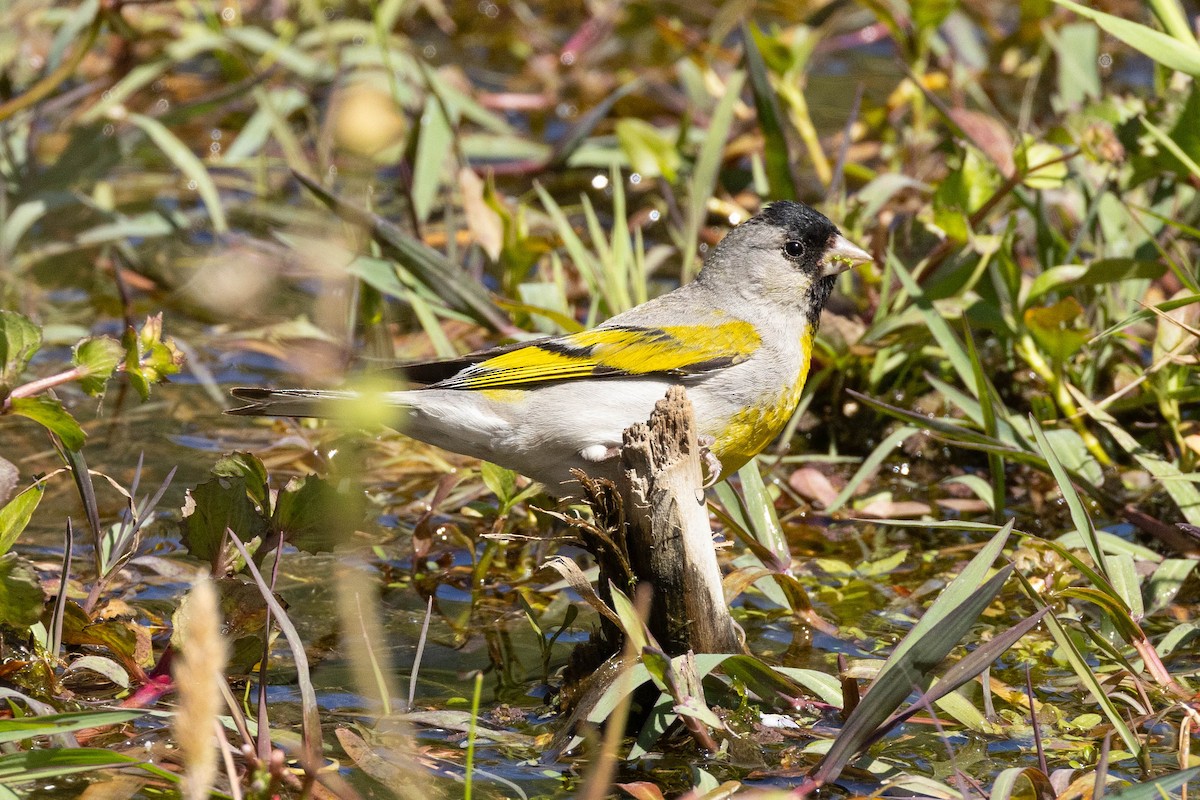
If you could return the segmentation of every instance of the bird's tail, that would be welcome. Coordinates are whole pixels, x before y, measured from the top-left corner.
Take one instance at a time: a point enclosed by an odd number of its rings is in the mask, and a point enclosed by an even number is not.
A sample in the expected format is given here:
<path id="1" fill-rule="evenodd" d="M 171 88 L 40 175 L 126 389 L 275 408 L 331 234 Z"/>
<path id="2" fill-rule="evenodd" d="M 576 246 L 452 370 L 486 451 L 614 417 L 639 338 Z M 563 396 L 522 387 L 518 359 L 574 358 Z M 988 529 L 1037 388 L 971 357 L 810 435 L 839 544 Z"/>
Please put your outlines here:
<path id="1" fill-rule="evenodd" d="M 260 416 L 322 417 L 338 416 L 338 408 L 362 399 L 357 392 L 298 389 L 272 389 L 248 387 L 239 387 L 231 389 L 231 394 L 237 399 L 245 401 L 249 404 L 231 409 L 225 413 L 237 415 Z"/>

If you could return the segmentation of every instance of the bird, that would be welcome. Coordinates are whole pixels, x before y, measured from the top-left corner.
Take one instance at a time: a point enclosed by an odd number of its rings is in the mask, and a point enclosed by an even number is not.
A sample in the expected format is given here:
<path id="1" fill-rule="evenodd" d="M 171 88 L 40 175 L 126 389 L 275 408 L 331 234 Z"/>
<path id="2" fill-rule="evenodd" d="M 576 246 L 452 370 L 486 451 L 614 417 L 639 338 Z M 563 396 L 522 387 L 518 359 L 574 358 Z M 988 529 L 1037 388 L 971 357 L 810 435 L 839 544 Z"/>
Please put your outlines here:
<path id="1" fill-rule="evenodd" d="M 386 371 L 397 387 L 366 398 L 353 391 L 238 387 L 231 395 L 249 404 L 229 410 L 231 414 L 302 417 L 335 416 L 339 402 L 385 402 L 403 434 L 441 448 L 495 463 L 540 482 L 551 496 L 570 497 L 577 484 L 571 470 L 581 470 L 592 478 L 618 479 L 623 431 L 635 423 L 645 422 L 670 385 L 683 385 L 693 406 L 698 440 L 707 450 L 711 483 L 731 475 L 773 442 L 797 408 L 809 369 L 820 316 L 840 272 L 873 260 L 870 254 L 847 239 L 830 219 L 804 203 L 777 200 L 734 228 L 712 249 L 694 280 L 581 332 L 520 341 L 453 358 L 408 364 Z"/>

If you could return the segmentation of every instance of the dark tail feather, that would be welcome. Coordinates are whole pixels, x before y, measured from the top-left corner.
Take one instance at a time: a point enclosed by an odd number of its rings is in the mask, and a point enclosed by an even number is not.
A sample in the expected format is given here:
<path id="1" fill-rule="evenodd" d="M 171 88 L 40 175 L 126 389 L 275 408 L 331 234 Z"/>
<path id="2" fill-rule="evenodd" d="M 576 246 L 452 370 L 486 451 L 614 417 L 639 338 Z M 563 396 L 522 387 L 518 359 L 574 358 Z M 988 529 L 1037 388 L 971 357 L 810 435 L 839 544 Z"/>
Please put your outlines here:
<path id="1" fill-rule="evenodd" d="M 226 413 L 234 415 L 261 416 L 323 417 L 330 415 L 332 405 L 340 401 L 351 400 L 355 398 L 354 392 L 338 391 L 326 391 L 299 389 L 271 389 L 251 387 L 239 387 L 231 389 L 231 395 L 250 404 L 227 410 Z"/>

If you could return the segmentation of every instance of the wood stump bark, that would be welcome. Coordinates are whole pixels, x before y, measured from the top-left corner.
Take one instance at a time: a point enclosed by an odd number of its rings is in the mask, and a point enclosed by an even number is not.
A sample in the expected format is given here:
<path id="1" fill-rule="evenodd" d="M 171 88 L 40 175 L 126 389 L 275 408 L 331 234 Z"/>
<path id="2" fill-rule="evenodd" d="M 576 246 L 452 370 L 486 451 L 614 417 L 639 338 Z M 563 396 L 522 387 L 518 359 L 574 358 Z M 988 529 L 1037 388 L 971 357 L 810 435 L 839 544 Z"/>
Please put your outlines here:
<path id="1" fill-rule="evenodd" d="M 688 653 L 736 653 L 744 650 L 738 631 L 726 604 L 704 496 L 701 450 L 697 438 L 692 407 L 683 387 L 673 386 L 658 403 L 648 422 L 636 424 L 625 431 L 621 455 L 622 477 L 610 494 L 594 484 L 587 488 L 598 522 L 612 532 L 612 541 L 625 551 L 619 560 L 597 552 L 601 565 L 600 594 L 605 597 L 609 580 L 628 592 L 628 582 L 649 584 L 653 588 L 648 627 L 666 653 L 672 656 Z"/>

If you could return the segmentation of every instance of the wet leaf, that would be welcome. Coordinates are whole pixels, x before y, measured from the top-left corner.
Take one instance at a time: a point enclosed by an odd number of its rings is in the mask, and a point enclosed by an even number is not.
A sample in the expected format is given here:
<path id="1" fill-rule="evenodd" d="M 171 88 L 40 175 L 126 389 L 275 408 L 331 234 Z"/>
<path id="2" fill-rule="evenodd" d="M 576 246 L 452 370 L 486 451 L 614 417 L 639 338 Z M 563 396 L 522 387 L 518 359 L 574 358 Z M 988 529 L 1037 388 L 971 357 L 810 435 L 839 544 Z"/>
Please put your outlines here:
<path id="1" fill-rule="evenodd" d="M 74 348 L 73 361 L 80 373 L 80 384 L 84 391 L 93 396 L 99 396 L 103 394 L 107 384 L 125 354 L 125 350 L 120 343 L 110 337 L 104 336 L 85 339 Z"/>
<path id="2" fill-rule="evenodd" d="M 12 311 L 0 310 L 0 398 L 8 396 L 9 391 L 20 381 L 20 376 L 28 362 L 41 346 L 42 336 L 40 329 L 25 317 Z"/>
<path id="3" fill-rule="evenodd" d="M 188 492 L 182 523 L 182 542 L 192 555 L 214 565 L 218 563 L 223 554 L 226 528 L 232 529 L 241 539 L 248 541 L 262 537 L 268 530 L 268 520 L 250 499 L 247 493 L 246 480 L 239 477 L 216 477 L 197 486 Z"/>
<path id="4" fill-rule="evenodd" d="M 45 491 L 45 484 L 38 482 L 25 489 L 0 509 L 0 555 L 7 553 L 11 548 L 27 525 L 34 511 L 37 507 Z"/>
<path id="5" fill-rule="evenodd" d="M 219 477 L 236 477 L 243 479 L 247 494 L 264 512 L 270 508 L 270 491 L 267 471 L 261 460 L 250 452 L 235 452 L 222 457 L 210 470 L 213 475 Z"/>
<path id="6" fill-rule="evenodd" d="M 364 506 L 361 494 L 352 490 L 339 491 L 327 481 L 311 475 L 279 492 L 272 524 L 285 541 L 302 550 L 313 553 L 332 551 L 339 544 L 344 543 L 362 521 Z"/>
<path id="7" fill-rule="evenodd" d="M 71 662 L 64 672 L 72 673 L 84 670 L 95 672 L 114 684 L 123 688 L 129 688 L 130 684 L 129 674 L 122 666 L 112 659 L 94 655 L 86 655 Z"/>
<path id="8" fill-rule="evenodd" d="M 64 408 L 61 402 L 56 399 L 44 396 L 16 398 L 10 401 L 11 413 L 36 421 L 60 439 L 65 447 L 76 451 L 83 447 L 86 436 L 79 424 Z"/>
<path id="9" fill-rule="evenodd" d="M 42 614 L 45 598 L 37 573 L 32 564 L 14 553 L 7 553 L 0 557 L 0 624 L 19 630 L 25 630 L 38 621 Z"/>

